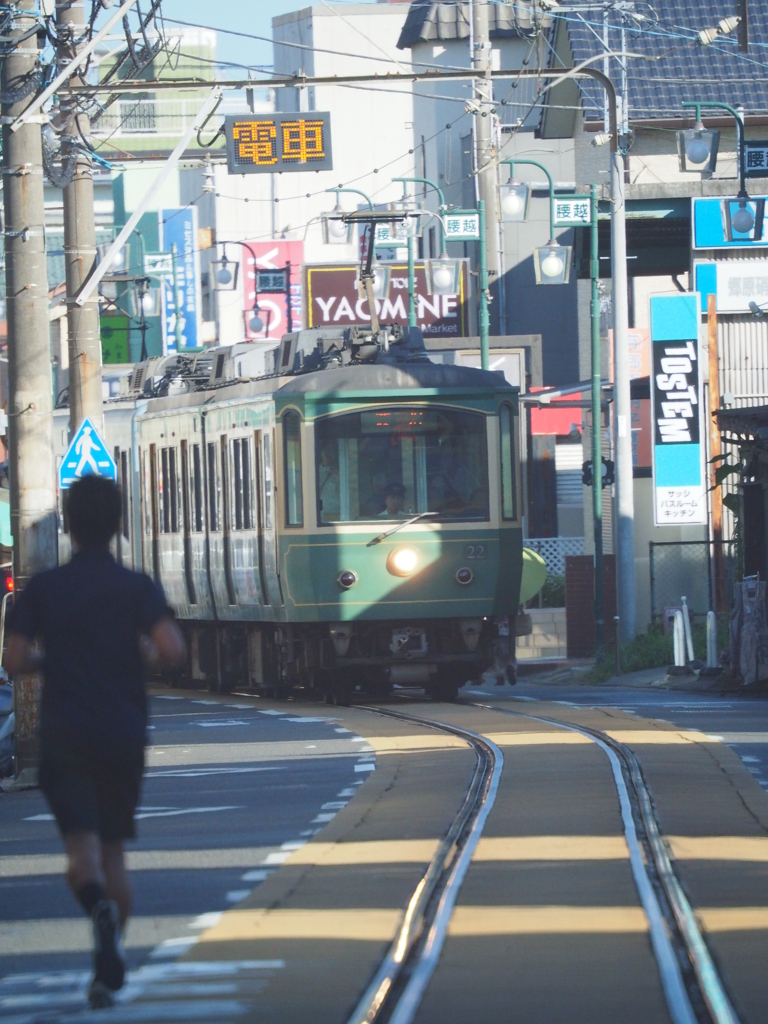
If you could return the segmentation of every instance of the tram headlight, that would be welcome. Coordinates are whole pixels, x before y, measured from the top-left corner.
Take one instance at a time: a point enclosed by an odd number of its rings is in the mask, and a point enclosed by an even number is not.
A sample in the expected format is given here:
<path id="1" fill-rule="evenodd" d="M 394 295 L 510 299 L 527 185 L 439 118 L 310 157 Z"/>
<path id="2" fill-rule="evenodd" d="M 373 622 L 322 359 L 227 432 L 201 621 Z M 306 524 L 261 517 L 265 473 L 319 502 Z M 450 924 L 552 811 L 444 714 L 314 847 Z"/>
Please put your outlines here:
<path id="1" fill-rule="evenodd" d="M 409 547 L 398 547 L 393 550 L 388 557 L 387 562 L 387 570 L 393 575 L 403 577 L 411 575 L 417 568 L 419 559 L 417 551 Z"/>

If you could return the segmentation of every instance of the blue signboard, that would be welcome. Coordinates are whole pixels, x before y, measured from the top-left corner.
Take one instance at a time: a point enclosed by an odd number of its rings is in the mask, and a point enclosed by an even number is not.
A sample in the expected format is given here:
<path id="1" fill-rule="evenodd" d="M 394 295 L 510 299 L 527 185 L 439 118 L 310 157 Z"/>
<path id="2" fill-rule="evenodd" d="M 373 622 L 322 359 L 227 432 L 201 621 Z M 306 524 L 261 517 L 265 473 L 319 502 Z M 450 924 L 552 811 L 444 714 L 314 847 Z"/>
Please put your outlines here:
<path id="1" fill-rule="evenodd" d="M 89 418 L 85 418 L 76 432 L 59 467 L 59 487 L 63 490 L 68 488 L 76 481 L 84 476 L 93 474 L 117 481 L 117 467 L 105 444 Z"/>
<path id="2" fill-rule="evenodd" d="M 161 250 L 166 253 L 176 252 L 176 282 L 178 291 L 176 305 L 180 312 L 180 349 L 199 348 L 201 305 L 198 240 L 198 210 L 193 206 L 179 209 L 163 209 L 159 211 L 159 234 Z M 176 352 L 176 313 L 173 299 L 174 275 L 169 271 L 163 275 L 163 320 L 165 352 Z"/>
<path id="3" fill-rule="evenodd" d="M 701 423 L 701 386 L 699 332 L 700 316 L 700 296 L 695 293 L 652 296 L 650 300 L 651 348 L 651 387 L 653 430 L 653 469 L 655 522 L 657 526 L 707 524 L 706 484 L 704 473 L 704 451 Z"/>
<path id="4" fill-rule="evenodd" d="M 765 223 L 765 197 L 750 197 L 744 206 L 752 216 L 753 226 L 747 232 L 739 232 L 733 225 L 733 216 L 739 211 L 740 203 L 737 197 L 723 198 L 694 198 L 692 214 L 693 230 L 693 249 L 753 248 L 768 247 L 768 228 Z"/>

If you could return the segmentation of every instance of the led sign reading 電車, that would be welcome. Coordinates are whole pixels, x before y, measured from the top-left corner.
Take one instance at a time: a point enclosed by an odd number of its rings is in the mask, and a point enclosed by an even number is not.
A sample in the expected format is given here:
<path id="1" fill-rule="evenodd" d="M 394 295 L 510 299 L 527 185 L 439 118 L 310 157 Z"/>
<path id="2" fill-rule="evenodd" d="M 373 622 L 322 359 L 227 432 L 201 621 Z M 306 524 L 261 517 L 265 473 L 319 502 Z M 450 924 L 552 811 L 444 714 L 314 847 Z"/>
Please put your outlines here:
<path id="1" fill-rule="evenodd" d="M 244 115 L 231 115 L 224 118 L 229 172 L 234 174 L 269 172 L 326 170 L 332 169 L 332 157 L 329 113 L 312 112 L 305 114 L 273 114 L 268 116 Z"/>
<path id="2" fill-rule="evenodd" d="M 435 431 L 438 426 L 437 414 L 431 410 L 404 408 L 390 408 L 361 412 L 361 434 L 408 433 L 422 433 Z"/>

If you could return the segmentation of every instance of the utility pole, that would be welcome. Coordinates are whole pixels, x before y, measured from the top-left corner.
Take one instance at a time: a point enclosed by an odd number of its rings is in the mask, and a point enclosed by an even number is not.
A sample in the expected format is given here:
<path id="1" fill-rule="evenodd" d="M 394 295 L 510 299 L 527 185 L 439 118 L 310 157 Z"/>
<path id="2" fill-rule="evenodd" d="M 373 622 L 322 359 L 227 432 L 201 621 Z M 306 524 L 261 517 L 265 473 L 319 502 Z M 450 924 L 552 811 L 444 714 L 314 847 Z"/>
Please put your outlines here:
<path id="1" fill-rule="evenodd" d="M 23 87 L 36 68 L 35 28 L 35 0 L 19 0 L 10 37 L 22 39 L 13 53 L 2 60 L 2 89 L 6 96 L 20 95 L 16 102 L 3 104 L 3 194 L 5 221 L 6 291 L 8 331 L 10 496 L 15 587 L 21 591 L 33 573 L 55 566 L 57 559 L 56 487 L 53 448 L 52 390 L 48 289 L 44 233 L 44 202 L 41 124 L 28 122 L 13 133 L 8 124 L 30 104 Z M 20 675 L 15 679 L 14 696 L 17 776 L 29 778 L 38 763 L 37 730 L 41 681 L 38 675 Z"/>
<path id="2" fill-rule="evenodd" d="M 76 152 L 73 179 L 63 190 L 64 242 L 66 277 L 66 297 L 68 329 L 70 430 L 73 435 L 85 417 L 89 417 L 103 435 L 102 360 L 97 290 L 83 304 L 77 304 L 75 300 L 81 286 L 96 265 L 96 250 L 92 166 L 90 155 L 82 150 L 82 140 L 90 139 L 90 119 L 67 92 L 62 92 L 61 112 L 66 120 L 62 136 L 63 155 Z M 85 44 L 82 38 L 85 27 L 84 5 L 76 0 L 57 0 L 56 20 L 58 41 L 57 61 L 60 71 L 64 70 Z M 76 88 L 86 85 L 84 79 L 78 72 L 69 81 Z"/>
<path id="3" fill-rule="evenodd" d="M 614 331 L 614 408 L 615 420 L 616 534 L 617 593 L 620 616 L 620 632 L 623 640 L 634 639 L 636 632 L 635 554 L 634 549 L 634 489 L 631 432 L 631 401 L 628 356 L 628 290 L 626 244 L 626 208 L 624 174 L 624 157 L 612 138 L 610 177 L 612 210 L 611 223 L 611 250 L 612 296 Z"/>
<path id="4" fill-rule="evenodd" d="M 480 77 L 474 78 L 476 109 L 474 119 L 474 140 L 477 186 L 477 199 L 484 203 L 486 222 L 486 234 L 484 246 L 489 291 L 496 289 L 497 308 L 500 304 L 499 257 L 499 229 L 496 192 L 497 180 L 497 168 L 495 146 L 493 135 L 493 91 L 491 49 L 489 34 L 489 0 L 472 0 L 472 66 Z M 498 313 L 493 321 L 498 324 Z"/>

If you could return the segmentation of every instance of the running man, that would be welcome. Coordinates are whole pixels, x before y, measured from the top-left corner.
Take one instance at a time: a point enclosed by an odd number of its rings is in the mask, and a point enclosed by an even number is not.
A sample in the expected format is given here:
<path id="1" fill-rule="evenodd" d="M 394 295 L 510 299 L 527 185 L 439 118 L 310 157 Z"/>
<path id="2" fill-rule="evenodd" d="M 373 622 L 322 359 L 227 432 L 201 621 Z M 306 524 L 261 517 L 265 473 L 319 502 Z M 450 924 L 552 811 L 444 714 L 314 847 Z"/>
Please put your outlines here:
<path id="1" fill-rule="evenodd" d="M 68 518 L 74 553 L 70 563 L 34 576 L 17 598 L 9 619 L 5 666 L 10 675 L 41 670 L 44 678 L 41 710 L 39 783 L 57 822 L 68 859 L 67 878 L 71 890 L 94 925 L 94 975 L 88 995 L 92 1008 L 111 1006 L 124 981 L 125 967 L 120 937 L 131 910 L 131 893 L 124 857 L 124 841 L 135 836 L 134 813 L 138 802 L 143 774 L 147 703 L 140 645 L 147 636 L 157 663 L 170 667 L 180 666 L 186 657 L 183 639 L 161 592 L 148 576 L 118 566 L 108 550 L 120 524 L 121 496 L 113 482 L 92 474 L 72 484 L 68 498 Z"/>

